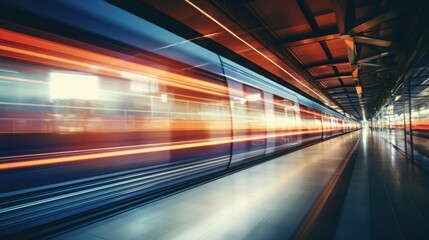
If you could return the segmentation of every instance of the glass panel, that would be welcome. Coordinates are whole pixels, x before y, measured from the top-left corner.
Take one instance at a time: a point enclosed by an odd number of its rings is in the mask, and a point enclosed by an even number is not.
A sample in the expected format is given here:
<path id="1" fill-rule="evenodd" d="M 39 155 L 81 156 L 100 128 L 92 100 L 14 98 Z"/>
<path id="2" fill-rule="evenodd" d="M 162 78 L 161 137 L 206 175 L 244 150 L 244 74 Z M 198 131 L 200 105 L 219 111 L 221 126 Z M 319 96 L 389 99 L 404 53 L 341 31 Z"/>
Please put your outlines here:
<path id="1" fill-rule="evenodd" d="M 391 104 L 392 108 L 390 117 L 391 125 L 391 131 L 393 131 L 394 135 L 394 140 L 391 142 L 401 150 L 405 152 L 407 151 L 406 144 L 406 136 L 404 130 L 404 101 L 402 98 L 403 94 L 402 93 L 402 88 L 400 88 L 395 94 Z"/>
<path id="2" fill-rule="evenodd" d="M 296 117 L 297 119 L 296 108 L 296 102 L 278 96 L 274 96 L 274 105 L 275 127 L 275 151 L 280 151 L 291 147 L 298 143 L 297 128 L 297 124 Z"/>
<path id="3" fill-rule="evenodd" d="M 287 136 L 288 127 L 287 123 L 286 106 L 285 101 L 283 97 L 275 96 L 274 97 L 274 105 L 275 127 L 275 151 L 277 151 L 281 150 L 285 148 L 287 143 Z"/>
<path id="4" fill-rule="evenodd" d="M 424 169 L 429 170 L 429 78 L 415 78 L 410 82 L 411 106 L 411 115 L 412 135 L 413 153 L 414 161 L 418 164 Z"/>
<path id="5" fill-rule="evenodd" d="M 322 116 L 323 135 L 323 138 L 327 138 L 331 136 L 332 136 L 332 119 L 330 115 L 328 114 L 323 113 Z"/>
<path id="6" fill-rule="evenodd" d="M 321 116 L 320 112 L 311 109 L 303 105 L 300 105 L 300 115 L 302 123 L 302 140 L 303 142 L 307 142 L 321 139 L 322 134 L 321 123 Z"/>
<path id="7" fill-rule="evenodd" d="M 265 112 L 262 91 L 228 79 L 228 83 L 230 94 L 233 123 L 233 154 L 231 162 L 233 166 L 241 163 L 245 159 L 251 160 L 261 157 L 265 154 L 266 134 Z"/>
<path id="8" fill-rule="evenodd" d="M 384 107 L 383 106 L 383 111 L 382 115 L 384 119 L 386 128 L 383 135 L 386 139 L 401 150 L 406 152 L 405 138 L 404 131 L 404 101 L 402 87 L 395 92 L 395 93 L 392 97 L 389 103 Z"/>
<path id="9" fill-rule="evenodd" d="M 273 94 L 267 92 L 263 92 L 264 94 L 265 109 L 266 119 L 267 133 L 266 146 L 265 155 L 267 156 L 274 153 L 275 151 L 276 135 L 275 137 L 276 123 L 276 116 L 274 115 L 274 111 Z"/>
<path id="10" fill-rule="evenodd" d="M 405 148 L 407 149 L 406 153 L 408 157 L 413 158 L 412 142 L 413 140 L 411 125 L 411 103 L 409 95 L 410 91 L 409 85 L 409 81 L 407 80 L 403 82 L 404 91 L 404 95 L 403 93 L 404 101 L 404 125 L 406 144 Z"/>

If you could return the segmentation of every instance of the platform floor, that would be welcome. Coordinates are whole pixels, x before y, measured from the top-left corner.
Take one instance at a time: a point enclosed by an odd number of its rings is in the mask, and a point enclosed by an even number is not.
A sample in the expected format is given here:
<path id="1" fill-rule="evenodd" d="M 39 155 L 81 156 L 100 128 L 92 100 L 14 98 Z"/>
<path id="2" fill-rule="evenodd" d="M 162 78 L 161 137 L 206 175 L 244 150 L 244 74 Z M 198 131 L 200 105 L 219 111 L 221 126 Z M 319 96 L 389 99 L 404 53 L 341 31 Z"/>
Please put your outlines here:
<path id="1" fill-rule="evenodd" d="M 239 172 L 118 215 L 56 237 L 55 239 L 198 239 L 288 239 L 296 232 L 344 158 L 361 136 L 356 158 L 350 162 L 351 172 L 344 178 L 340 178 L 339 184 L 346 184 L 345 190 L 332 194 L 306 237 L 308 239 L 429 239 L 429 174 L 408 160 L 388 142 L 376 133 L 369 131 L 362 131 L 348 134 L 294 152 Z"/>
<path id="2" fill-rule="evenodd" d="M 335 239 L 429 239 L 429 174 L 408 160 L 388 142 L 376 133 L 364 130 L 352 175 L 335 234 Z"/>
<path id="3" fill-rule="evenodd" d="M 328 140 L 308 147 L 205 184 L 149 204 L 56 237 L 55 239 L 80 240 L 103 239 L 201 239 L 287 239 L 294 233 L 324 189 L 344 158 L 359 138 L 359 131 Z"/>

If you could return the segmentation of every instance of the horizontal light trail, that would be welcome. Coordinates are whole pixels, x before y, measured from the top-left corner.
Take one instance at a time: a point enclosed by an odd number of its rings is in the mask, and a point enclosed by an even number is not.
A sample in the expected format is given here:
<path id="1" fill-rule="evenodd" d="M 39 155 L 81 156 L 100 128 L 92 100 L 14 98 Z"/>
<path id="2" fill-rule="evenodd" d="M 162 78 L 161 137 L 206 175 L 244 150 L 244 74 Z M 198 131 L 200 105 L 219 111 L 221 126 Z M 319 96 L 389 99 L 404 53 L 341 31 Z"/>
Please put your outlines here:
<path id="1" fill-rule="evenodd" d="M 84 149 L 80 150 L 62 151 L 56 152 L 42 153 L 32 154 L 20 155 L 12 156 L 0 157 L 0 162 L 3 161 L 14 161 L 15 159 L 22 158 L 37 158 L 48 157 L 52 155 L 76 154 L 100 152 L 113 151 L 129 149 L 148 147 L 160 146 L 164 146 L 170 143 L 150 143 L 152 144 L 148 144 L 130 145 L 124 146 L 108 147 L 100 148 Z M 192 143 L 203 141 L 201 140 L 186 140 L 184 141 L 175 142 L 179 144 Z M 222 139 L 220 138 L 214 138 L 217 139 Z"/>
<path id="2" fill-rule="evenodd" d="M 91 68 L 91 65 L 89 64 L 77 61 L 49 55 L 21 49 L 4 46 L 0 45 L 0 50 L 17 53 L 30 56 L 44 59 L 52 61 L 59 63 L 71 64 L 76 66 L 83 67 L 89 69 Z M 227 96 L 226 91 L 223 93 L 219 93 L 212 90 L 213 89 L 207 90 L 204 86 L 204 82 L 200 81 L 199 85 L 191 86 L 183 83 L 187 81 L 180 82 L 172 81 L 172 79 L 168 79 L 171 81 L 162 80 L 161 78 L 157 78 L 159 82 L 163 82 L 166 85 L 179 88 L 200 92 L 213 95 L 223 96 Z M 98 68 L 104 71 L 108 72 L 117 76 L 119 71 L 108 67 L 99 66 Z M 187 80 L 182 76 L 178 75 L 183 80 Z M 24 58 L 25 61 L 29 59 Z"/>
<path id="3" fill-rule="evenodd" d="M 0 79 L 12 81 L 16 81 L 32 83 L 41 84 L 45 84 L 45 85 L 49 84 L 48 82 L 37 80 L 21 78 L 5 76 L 0 76 Z"/>
<path id="4" fill-rule="evenodd" d="M 184 98 L 189 98 L 198 100 L 202 101 L 192 101 L 183 99 L 179 99 L 175 98 L 174 101 L 177 102 L 181 102 L 199 104 L 207 104 L 207 100 L 211 100 L 213 99 L 201 98 L 192 96 L 176 94 L 175 92 L 174 96 L 176 97 L 178 96 Z M 152 96 L 148 94 L 143 94 L 128 92 L 124 92 L 109 90 L 100 90 L 103 92 L 124 95 L 139 97 L 152 97 L 155 99 L 161 99 L 161 96 Z M 12 77 L 0 76 L 0 79 L 25 82 L 35 83 L 49 85 L 49 83 L 44 81 Z M 302 113 L 305 113 L 319 117 L 326 117 L 319 112 L 312 110 L 298 109 L 296 110 Z M 252 108 L 248 107 L 239 107 L 235 106 L 235 109 L 239 109 L 255 111 L 260 112 L 265 114 L 265 109 Z M 270 101 L 273 104 L 285 108 L 284 105 Z M 220 100 L 214 99 L 214 103 Z M 263 104 L 267 101 L 262 100 Z M 164 93 L 167 94 L 169 93 Z M 225 106 L 228 107 L 230 106 Z"/>
<path id="5" fill-rule="evenodd" d="M 175 92 L 174 96 L 176 97 L 178 96 L 184 98 L 189 98 L 198 100 L 202 100 L 200 101 L 195 101 L 185 100 L 175 98 L 174 101 L 176 102 L 180 102 L 200 104 L 207 104 L 207 100 L 211 100 L 212 99 L 202 98 L 192 96 L 177 94 Z M 147 94 L 142 94 L 129 92 L 125 92 L 109 90 L 100 90 L 103 92 L 115 94 L 125 95 L 139 97 L 152 97 L 155 99 L 161 99 L 161 96 L 154 96 Z M 42 81 L 29 79 L 12 77 L 4 76 L 0 76 L 0 79 L 25 82 L 35 83 L 49 85 L 49 82 Z M 321 118 L 322 114 L 313 110 L 296 109 L 300 112 L 310 114 Z M 235 106 L 236 109 L 241 109 L 262 112 L 260 113 L 265 113 L 265 110 L 263 109 L 247 107 Z M 283 107 L 284 109 L 284 105 L 280 105 L 279 103 L 274 103 L 270 101 L 270 103 L 272 103 L 277 106 Z M 267 101 L 262 100 L 262 103 L 265 103 Z M 219 101 L 216 99 L 212 100 L 215 101 Z M 169 93 L 164 93 L 167 94 Z"/>
<path id="6" fill-rule="evenodd" d="M 174 101 L 177 102 L 193 103 L 200 104 L 206 104 L 210 102 L 211 101 L 214 103 L 218 103 L 219 99 L 202 98 L 188 95 L 185 95 L 174 93 L 175 98 Z M 163 93 L 161 92 L 157 95 L 144 94 L 129 92 L 125 92 L 101 89 L 100 91 L 102 92 L 115 94 L 132 96 L 135 97 L 147 97 L 145 98 L 151 97 L 154 99 L 161 99 L 161 97 L 162 96 L 158 95 Z M 36 80 L 24 78 L 11 77 L 7 76 L 0 76 L 0 79 L 4 80 L 15 81 L 32 83 L 39 84 L 48 85 L 51 83 L 44 81 Z M 192 99 L 201 100 L 199 101 L 195 101 L 187 100 L 187 98 Z M 227 95 L 225 94 L 221 96 L 227 97 Z M 181 97 L 184 99 L 179 99 L 176 97 Z M 164 93 L 168 95 L 168 92 Z"/>
<path id="7" fill-rule="evenodd" d="M 169 151 L 209 146 L 241 142 L 259 140 L 263 140 L 269 138 L 274 138 L 286 136 L 290 136 L 306 134 L 319 133 L 326 131 L 333 131 L 328 129 L 322 131 L 318 130 L 306 130 L 298 132 L 291 132 L 279 134 L 274 134 L 262 135 L 250 137 L 242 137 L 234 139 L 229 138 L 217 139 L 213 139 L 206 141 L 195 143 L 185 143 L 177 144 L 166 146 L 162 146 L 148 147 L 136 149 L 126 150 L 122 150 L 105 153 L 93 153 L 74 156 L 57 157 L 51 158 L 34 160 L 14 162 L 4 163 L 0 164 L 0 170 L 8 170 L 17 168 L 32 167 L 43 165 L 64 163 L 68 162 L 72 162 L 88 160 L 111 157 L 117 157 L 137 154 L 152 153 L 152 152 Z"/>
<path id="8" fill-rule="evenodd" d="M 65 45 L 10 31 L 4 29 L 0 29 L 0 39 L 6 41 L 0 45 L 0 50 L 6 52 L 0 54 L 29 61 L 62 67 L 70 68 L 84 72 L 91 72 L 91 69 L 97 69 L 97 72 L 106 74 L 116 78 L 124 78 L 120 75 L 125 71 L 144 76 L 153 75 L 157 76 L 157 81 L 161 82 L 165 85 L 191 90 L 208 94 L 223 96 L 227 96 L 228 90 L 225 86 L 214 83 L 207 82 L 202 80 L 152 67 L 119 59 L 101 54 Z M 13 43 L 7 46 L 8 42 Z M 11 56 L 6 53 L 13 53 Z"/>

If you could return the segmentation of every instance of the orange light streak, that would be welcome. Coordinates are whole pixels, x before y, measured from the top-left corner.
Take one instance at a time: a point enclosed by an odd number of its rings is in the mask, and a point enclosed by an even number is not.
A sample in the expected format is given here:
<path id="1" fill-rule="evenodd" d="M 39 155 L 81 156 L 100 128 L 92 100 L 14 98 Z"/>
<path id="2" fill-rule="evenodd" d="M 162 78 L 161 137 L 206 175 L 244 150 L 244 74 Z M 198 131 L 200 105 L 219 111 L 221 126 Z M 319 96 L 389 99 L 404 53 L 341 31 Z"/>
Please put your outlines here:
<path id="1" fill-rule="evenodd" d="M 170 95 L 174 96 L 174 100 L 171 101 L 178 102 L 189 103 L 193 103 L 201 105 L 206 105 L 210 103 L 217 103 L 220 101 L 217 99 L 212 99 L 202 98 L 186 95 L 184 95 L 175 93 Z M 163 98 L 159 95 L 142 94 L 129 92 L 124 92 L 109 90 L 102 90 L 100 91 L 116 94 L 131 96 L 138 97 L 147 97 L 145 98 L 152 97 L 153 99 L 157 99 L 159 100 Z M 186 98 L 199 100 L 201 101 L 196 101 L 188 100 Z M 184 99 L 180 99 L 176 97 L 181 97 Z M 169 94 L 168 92 L 165 92 L 165 94 Z M 228 107 L 230 106 L 225 106 Z"/>
<path id="2" fill-rule="evenodd" d="M 177 75 L 183 82 L 178 81 L 171 79 L 166 80 L 158 79 L 158 81 L 164 83 L 165 85 L 194 91 L 199 92 L 205 93 L 213 95 L 223 96 L 227 96 L 226 91 L 223 93 L 214 92 L 210 87 L 204 87 L 205 83 L 204 81 L 199 81 L 199 83 L 194 86 L 188 84 L 184 84 L 188 78 L 181 75 Z M 0 45 L 0 50 L 4 50 L 6 51 L 13 52 L 30 56 L 49 60 L 64 63 L 71 64 L 77 66 L 84 67 L 90 69 L 92 65 L 85 63 L 68 59 L 60 58 L 61 57 L 52 56 L 45 54 L 33 52 L 29 51 Z M 108 72 L 112 74 L 117 75 L 121 71 L 110 68 L 99 66 L 98 69 Z M 204 90 L 208 88 L 210 90 Z M 8 79 L 11 80 L 13 79 Z M 211 84 L 214 85 L 216 84 Z M 224 89 L 225 91 L 225 86 Z"/>
<path id="3" fill-rule="evenodd" d="M 179 99 L 175 98 L 174 100 L 176 102 L 194 103 L 199 104 L 207 104 L 208 100 L 211 100 L 211 99 L 195 97 L 194 96 L 184 95 L 173 93 L 176 98 L 177 96 L 185 98 L 195 99 L 202 100 L 200 101 L 191 101 L 183 99 Z M 37 80 L 22 78 L 4 76 L 0 76 L 0 79 L 12 81 L 28 82 L 31 83 L 49 85 L 49 82 L 48 82 Z M 161 99 L 161 97 L 147 94 L 141 94 L 128 92 L 124 92 L 109 90 L 102 90 L 103 92 L 107 92 L 117 94 L 132 96 L 141 97 L 149 97 L 151 96 L 156 99 Z M 215 99 L 213 101 L 217 103 L 218 101 L 219 100 Z"/>
<path id="4" fill-rule="evenodd" d="M 0 50 L 4 50 L 6 51 L 13 52 L 30 56 L 49 60 L 59 62 L 70 64 L 81 67 L 83 67 L 90 69 L 93 64 L 89 64 L 81 62 L 63 58 L 52 56 L 46 54 L 33 52 L 26 50 L 19 49 L 0 45 Z M 183 84 L 185 82 L 178 83 L 171 81 L 165 81 L 165 85 L 168 85 L 173 87 L 182 88 L 194 91 L 201 92 L 213 95 L 226 96 L 226 93 L 219 93 L 212 90 L 204 90 L 204 82 L 199 80 L 199 85 L 195 87 Z M 104 71 L 117 75 L 121 71 L 110 68 L 99 66 L 98 68 Z M 178 76 L 183 80 L 189 79 L 181 75 L 173 74 Z M 159 81 L 163 81 L 160 78 Z"/>
<path id="5" fill-rule="evenodd" d="M 98 70 L 102 71 L 114 77 L 119 77 L 124 70 L 132 72 L 136 74 L 145 75 L 150 74 L 159 76 L 164 79 L 156 79 L 159 81 L 172 86 L 215 95 L 226 96 L 227 88 L 218 84 L 212 83 L 175 73 L 166 71 L 132 62 L 122 60 L 112 57 L 57 43 L 14 32 L 3 29 L 0 29 L 0 39 L 4 40 L 8 42 L 12 42 L 12 46 L 6 46 L 4 42 L 0 46 L 0 50 L 11 52 L 27 56 L 24 60 L 40 62 L 36 59 L 28 58 L 29 57 L 37 58 L 52 61 L 47 64 L 63 67 L 74 68 L 79 67 L 78 71 L 88 71 L 96 66 Z M 16 43 L 24 45 L 19 48 Z M 54 52 L 58 56 L 52 56 Z M 120 62 L 120 66 L 116 65 Z M 67 64 L 62 65 L 58 63 Z"/>
<path id="6" fill-rule="evenodd" d="M 136 149 L 128 150 L 121 150 L 112 152 L 104 153 L 94 153 L 75 156 L 56 157 L 44 159 L 24 161 L 5 163 L 0 164 L 0 170 L 8 170 L 17 168 L 32 167 L 43 165 L 64 163 L 68 162 L 72 162 L 96 159 L 110 157 L 116 157 L 130 155 L 147 153 L 163 151 L 170 151 L 175 150 L 192 148 L 209 146 L 239 142 L 249 141 L 256 140 L 262 140 L 268 138 L 273 138 L 285 136 L 289 136 L 316 133 L 320 133 L 324 131 L 308 130 L 303 130 L 305 131 L 283 133 L 281 134 L 266 134 L 257 136 L 247 137 L 242 137 L 234 139 L 226 138 L 214 139 L 210 139 L 203 142 L 178 144 L 166 146 L 160 146 Z"/>
<path id="7" fill-rule="evenodd" d="M 321 117 L 322 115 L 323 114 L 314 111 L 301 109 L 298 111 L 305 113 L 316 116 Z"/>

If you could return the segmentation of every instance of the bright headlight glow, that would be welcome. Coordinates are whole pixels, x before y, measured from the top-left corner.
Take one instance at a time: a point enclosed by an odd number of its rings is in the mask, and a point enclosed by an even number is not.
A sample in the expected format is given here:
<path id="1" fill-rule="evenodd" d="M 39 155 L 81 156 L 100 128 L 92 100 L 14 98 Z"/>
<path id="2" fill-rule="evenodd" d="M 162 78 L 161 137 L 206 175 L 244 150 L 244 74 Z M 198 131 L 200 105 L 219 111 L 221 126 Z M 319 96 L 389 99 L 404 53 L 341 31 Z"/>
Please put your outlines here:
<path id="1" fill-rule="evenodd" d="M 82 74 L 68 73 L 54 72 L 50 72 L 50 86 L 49 93 L 51 99 L 80 99 L 87 100 L 94 99 L 98 97 L 98 77 L 96 76 Z"/>

